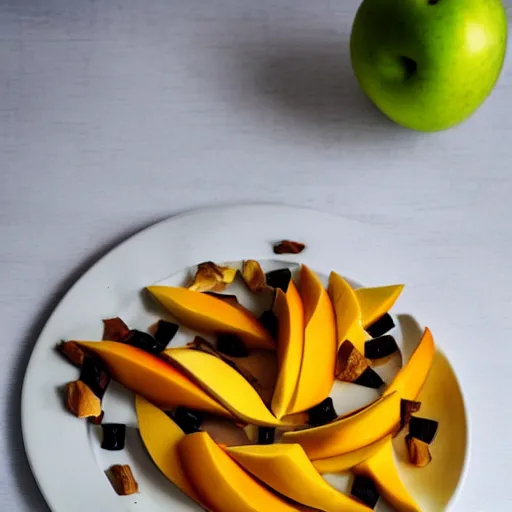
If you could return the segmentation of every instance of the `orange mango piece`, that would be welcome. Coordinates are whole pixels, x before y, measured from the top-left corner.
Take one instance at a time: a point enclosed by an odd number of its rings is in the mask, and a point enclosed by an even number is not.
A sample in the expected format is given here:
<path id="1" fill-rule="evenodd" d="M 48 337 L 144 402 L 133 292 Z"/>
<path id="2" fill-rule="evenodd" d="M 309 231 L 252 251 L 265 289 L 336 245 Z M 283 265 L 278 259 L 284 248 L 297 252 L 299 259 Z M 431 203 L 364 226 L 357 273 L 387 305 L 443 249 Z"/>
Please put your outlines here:
<path id="1" fill-rule="evenodd" d="M 392 436 L 387 436 L 379 449 L 363 462 L 359 464 L 353 469 L 354 473 L 370 478 L 375 484 L 379 492 L 386 501 L 398 512 L 421 512 L 421 510 L 409 493 L 400 478 L 395 460 L 392 443 Z"/>
<path id="2" fill-rule="evenodd" d="M 310 459 L 314 460 L 336 456 L 359 449 L 377 441 L 393 431 L 398 426 L 400 419 L 400 396 L 397 392 L 381 398 L 359 412 L 322 426 L 284 433 L 282 442 L 300 444 Z"/>
<path id="3" fill-rule="evenodd" d="M 334 308 L 336 319 L 338 349 L 345 340 L 350 341 L 358 351 L 364 354 L 364 347 L 365 343 L 370 337 L 364 330 L 362 326 L 362 317 L 360 307 L 355 292 L 347 281 L 335 272 L 331 272 L 329 280 L 328 293 Z"/>
<path id="4" fill-rule="evenodd" d="M 363 328 L 367 328 L 391 309 L 402 292 L 405 285 L 392 285 L 387 286 L 355 289 L 355 295 L 358 301 L 361 313 L 361 321 Z"/>
<path id="5" fill-rule="evenodd" d="M 179 456 L 185 472 L 201 499 L 213 512 L 296 512 L 297 509 L 273 493 L 244 470 L 221 448 L 204 431 L 185 436 L 178 445 Z"/>
<path id="6" fill-rule="evenodd" d="M 330 394 L 333 384 L 337 350 L 336 327 L 333 307 L 326 291 L 317 275 L 306 266 L 302 264 L 300 282 L 300 294 L 304 309 L 304 347 L 298 382 L 289 412 L 304 411 L 323 401 Z"/>
<path id="7" fill-rule="evenodd" d="M 246 422 L 252 424 L 268 426 L 277 426 L 282 425 L 267 408 L 257 392 L 243 376 L 223 361 L 215 356 L 196 350 L 184 348 L 166 349 L 162 354 L 195 380 L 204 389 L 237 417 Z"/>
<path id="8" fill-rule="evenodd" d="M 212 334 L 225 333 L 235 334 L 241 338 L 249 349 L 262 349 L 275 350 L 275 344 L 267 330 L 261 324 L 249 311 L 233 306 L 214 296 L 179 287 L 155 286 L 146 287 L 154 298 L 175 316 L 178 321 L 191 328 L 198 331 Z"/>
<path id="9" fill-rule="evenodd" d="M 277 345 L 278 367 L 278 376 L 271 404 L 271 408 L 275 416 L 279 419 L 286 415 L 291 413 L 291 405 L 298 382 L 303 356 L 304 334 L 304 316 L 302 300 L 293 281 L 291 281 L 285 294 L 281 289 L 276 289 L 276 294 L 274 306 L 274 311 L 277 318 L 279 327 Z"/>
<path id="10" fill-rule="evenodd" d="M 404 399 L 411 400 L 415 400 L 419 394 L 426 380 L 431 367 L 435 353 L 435 345 L 431 331 L 426 327 L 424 333 L 416 349 L 413 353 L 410 359 L 397 374 L 389 386 L 384 392 L 384 396 L 392 394 L 396 392 Z"/>
<path id="11" fill-rule="evenodd" d="M 99 356 L 106 364 L 113 379 L 138 394 L 146 398 L 160 408 L 171 408 L 182 406 L 211 413 L 217 415 L 232 417 L 229 411 L 212 398 L 190 379 L 182 373 L 160 358 L 139 349 L 123 343 L 108 341 L 95 342 L 91 341 L 76 341 L 78 345 Z"/>
<path id="12" fill-rule="evenodd" d="M 178 444 L 186 435 L 181 429 L 168 415 L 139 395 L 136 395 L 135 404 L 140 434 L 146 448 L 153 461 L 163 474 L 184 493 L 200 505 L 205 508 L 189 481 L 182 468 L 178 452 Z"/>
<path id="13" fill-rule="evenodd" d="M 226 448 L 228 454 L 246 470 L 260 480 L 279 493 L 297 502 L 325 512 L 370 512 L 369 508 L 335 489 L 326 482 L 315 469 L 302 448 L 296 444 L 276 444 L 272 445 L 255 445 Z"/>
<path id="14" fill-rule="evenodd" d="M 347 471 L 366 460 L 383 446 L 387 441 L 387 437 L 384 438 L 362 448 L 336 456 L 320 459 L 313 460 L 312 463 L 316 470 L 321 474 L 328 473 L 335 473 Z"/>

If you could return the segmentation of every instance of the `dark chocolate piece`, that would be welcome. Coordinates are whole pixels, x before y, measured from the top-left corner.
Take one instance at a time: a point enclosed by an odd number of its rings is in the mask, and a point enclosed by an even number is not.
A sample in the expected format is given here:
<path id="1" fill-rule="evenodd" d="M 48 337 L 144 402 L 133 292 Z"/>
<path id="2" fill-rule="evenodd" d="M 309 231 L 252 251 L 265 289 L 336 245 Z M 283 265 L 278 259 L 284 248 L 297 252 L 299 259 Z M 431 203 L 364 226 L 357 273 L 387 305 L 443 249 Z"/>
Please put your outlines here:
<path id="1" fill-rule="evenodd" d="M 290 269 L 284 268 L 285 269 L 280 269 L 269 272 L 266 275 L 266 282 L 269 287 L 274 288 L 278 288 L 286 293 L 292 277 Z"/>
<path id="2" fill-rule="evenodd" d="M 398 351 L 398 346 L 393 336 L 389 335 L 383 335 L 368 341 L 366 341 L 364 349 L 365 353 L 364 354 L 366 358 L 371 359 L 377 359 L 389 356 L 397 351 Z"/>
<path id="3" fill-rule="evenodd" d="M 102 423 L 103 436 L 103 440 L 101 446 L 101 448 L 106 450 L 115 451 L 123 450 L 125 445 L 126 429 L 126 425 L 122 424 L 114 423 Z"/>
<path id="4" fill-rule="evenodd" d="M 387 313 L 381 317 L 373 323 L 373 324 L 366 328 L 366 331 L 374 338 L 381 336 L 385 334 L 396 326 L 391 316 Z"/>

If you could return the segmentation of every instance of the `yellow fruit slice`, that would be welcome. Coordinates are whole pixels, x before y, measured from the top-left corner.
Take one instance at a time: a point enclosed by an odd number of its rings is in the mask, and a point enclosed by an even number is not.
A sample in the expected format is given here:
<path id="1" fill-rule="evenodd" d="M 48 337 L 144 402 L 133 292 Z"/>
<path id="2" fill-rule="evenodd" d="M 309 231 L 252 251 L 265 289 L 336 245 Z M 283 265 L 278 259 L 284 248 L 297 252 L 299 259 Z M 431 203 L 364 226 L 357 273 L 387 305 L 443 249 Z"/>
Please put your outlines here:
<path id="1" fill-rule="evenodd" d="M 211 397 L 189 378 L 168 363 L 160 358 L 132 346 L 118 342 L 106 341 L 96 342 L 76 341 L 78 345 L 99 356 L 106 364 L 113 379 L 137 394 L 142 395 L 157 406 L 165 409 L 182 406 L 223 416 L 232 417 L 229 411 Z"/>
<path id="2" fill-rule="evenodd" d="M 421 512 L 420 508 L 415 502 L 408 492 L 400 478 L 397 467 L 392 445 L 392 436 L 387 436 L 381 447 L 372 455 L 353 469 L 354 473 L 370 478 L 374 482 L 378 489 L 380 494 L 392 505 L 397 512 Z"/>
<path id="3" fill-rule="evenodd" d="M 245 469 L 277 492 L 299 503 L 327 512 L 338 512 L 342 510 L 348 512 L 369 512 L 369 508 L 331 487 L 320 475 L 313 466 L 302 448 L 296 444 L 276 444 L 272 445 L 255 445 L 227 448 L 228 454 Z"/>
<path id="4" fill-rule="evenodd" d="M 387 436 L 367 446 L 344 454 L 332 457 L 314 460 L 312 462 L 316 470 L 321 474 L 328 473 L 335 473 L 347 471 L 368 458 L 383 446 L 387 441 Z"/>
<path id="5" fill-rule="evenodd" d="M 306 266 L 302 264 L 300 282 L 300 294 L 304 308 L 304 347 L 298 382 L 289 412 L 304 411 L 318 404 L 328 396 L 333 386 L 337 348 L 336 329 L 334 310 L 328 295 L 317 275 Z"/>
<path id="6" fill-rule="evenodd" d="M 361 313 L 361 321 L 363 328 L 367 328 L 391 309 L 402 292 L 405 285 L 392 285 L 387 286 L 355 289 L 355 294 L 358 301 Z"/>
<path id="7" fill-rule="evenodd" d="M 338 349 L 345 340 L 349 340 L 356 348 L 360 352 L 364 355 L 364 344 L 370 337 L 364 330 L 361 322 L 362 320 L 360 307 L 355 293 L 351 286 L 336 272 L 331 272 L 329 280 L 328 293 L 334 308 L 336 319 Z"/>
<path id="8" fill-rule="evenodd" d="M 179 287 L 155 286 L 148 286 L 148 290 L 155 298 L 159 302 L 175 316 L 178 321 L 191 328 L 201 332 L 217 334 L 218 333 L 231 333 L 241 337 L 248 349 L 254 349 L 258 348 L 271 350 L 275 350 L 275 344 L 268 332 L 254 316 L 246 310 L 235 307 L 214 296 Z"/>
<path id="9" fill-rule="evenodd" d="M 203 502 L 215 512 L 296 512 L 296 508 L 290 505 L 269 490 L 245 471 L 204 432 L 199 432 L 186 436 L 178 445 L 180 459 L 186 474 Z"/>
<path id="10" fill-rule="evenodd" d="M 435 353 L 435 345 L 431 331 L 426 328 L 418 346 L 405 366 L 398 372 L 388 388 L 384 391 L 384 396 L 397 392 L 404 399 L 411 400 L 415 400 L 419 394 L 426 380 L 431 367 Z"/>
<path id="11" fill-rule="evenodd" d="M 397 392 L 378 400 L 369 406 L 354 414 L 322 426 L 285 433 L 282 438 L 282 442 L 289 443 L 297 443 L 301 445 L 308 456 L 312 460 L 336 456 L 356 450 L 375 442 L 393 431 L 399 423 L 400 417 L 400 396 Z"/>
<path id="12" fill-rule="evenodd" d="M 186 476 L 182 468 L 178 452 L 178 444 L 186 435 L 181 429 L 168 415 L 142 397 L 137 395 L 135 401 L 136 412 L 140 434 L 146 448 L 153 461 L 163 474 L 185 494 L 205 508 Z"/>
<path id="13" fill-rule="evenodd" d="M 292 280 L 286 293 L 277 288 L 274 306 L 274 310 L 279 325 L 277 346 L 278 364 L 278 376 L 271 404 L 271 409 L 277 418 L 281 418 L 291 412 L 291 403 L 296 389 L 303 357 L 304 331 L 304 315 L 302 301 Z"/>
<path id="14" fill-rule="evenodd" d="M 220 359 L 212 355 L 196 350 L 184 348 L 166 349 L 162 354 L 163 358 L 167 358 L 195 380 L 204 389 L 237 417 L 251 424 L 274 426 L 282 425 L 267 408 L 256 391 L 245 378 L 230 366 Z"/>

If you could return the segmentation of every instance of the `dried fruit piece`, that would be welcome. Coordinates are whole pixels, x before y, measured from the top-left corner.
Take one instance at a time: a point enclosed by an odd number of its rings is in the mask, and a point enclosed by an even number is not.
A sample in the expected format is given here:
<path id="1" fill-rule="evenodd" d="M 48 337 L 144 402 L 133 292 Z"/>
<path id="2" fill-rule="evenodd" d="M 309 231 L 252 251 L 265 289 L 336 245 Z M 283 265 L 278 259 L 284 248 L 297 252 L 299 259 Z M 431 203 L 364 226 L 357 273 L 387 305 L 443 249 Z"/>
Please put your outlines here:
<path id="1" fill-rule="evenodd" d="M 373 389 L 378 389 L 386 384 L 379 375 L 372 368 L 368 367 L 359 378 L 352 383 Z"/>
<path id="2" fill-rule="evenodd" d="M 284 268 L 285 269 L 280 269 L 269 272 L 266 275 L 266 282 L 269 287 L 274 288 L 280 288 L 285 294 L 287 291 L 292 278 L 290 269 Z"/>
<path id="3" fill-rule="evenodd" d="M 123 450 L 125 445 L 126 429 L 126 425 L 122 424 L 114 423 L 110 423 L 106 424 L 102 424 L 103 436 L 103 440 L 101 446 L 101 448 L 106 450 L 115 451 Z"/>
<path id="4" fill-rule="evenodd" d="M 184 407 L 179 407 L 172 413 L 172 418 L 177 425 L 187 434 L 197 432 L 201 430 L 201 426 L 204 418 L 201 412 L 192 410 Z"/>
<path id="5" fill-rule="evenodd" d="M 157 354 L 161 352 L 166 348 L 166 344 L 161 344 L 151 335 L 145 332 L 137 330 L 131 330 L 129 335 L 123 342 L 127 344 L 148 352 L 152 354 Z"/>
<path id="6" fill-rule="evenodd" d="M 81 367 L 83 363 L 84 359 L 86 355 L 85 351 L 74 341 L 61 341 L 57 346 L 57 351 L 63 355 L 66 359 L 76 366 Z"/>
<path id="7" fill-rule="evenodd" d="M 232 334 L 220 334 L 217 339 L 217 350 L 223 354 L 236 358 L 241 357 L 248 357 L 248 350 L 240 339 L 236 335 Z"/>
<path id="8" fill-rule="evenodd" d="M 115 341 L 122 341 L 127 338 L 130 334 L 130 330 L 121 318 L 116 317 L 103 320 L 104 326 L 104 330 L 102 340 Z"/>
<path id="9" fill-rule="evenodd" d="M 428 444 L 431 444 L 435 437 L 437 433 L 438 429 L 438 422 L 434 420 L 413 416 L 411 416 L 409 423 L 409 434 L 413 437 L 422 441 Z"/>
<path id="10" fill-rule="evenodd" d="M 69 411 L 76 415 L 79 418 L 96 417 L 100 416 L 102 412 L 101 407 L 101 401 L 85 383 L 79 380 L 66 384 L 66 405 Z"/>
<path id="11" fill-rule="evenodd" d="M 177 333 L 179 329 L 179 325 L 174 323 L 163 320 L 159 320 L 154 336 L 155 340 L 162 349 L 163 350 L 172 340 Z"/>
<path id="12" fill-rule="evenodd" d="M 254 260 L 247 260 L 243 262 L 242 270 L 241 274 L 244 281 L 248 288 L 253 292 L 259 292 L 263 291 L 267 288 L 266 277 L 264 272 L 261 266 L 258 261 Z"/>
<path id="13" fill-rule="evenodd" d="M 385 334 L 396 326 L 391 316 L 387 313 L 386 313 L 372 324 L 365 329 L 373 338 L 381 336 Z"/>
<path id="14" fill-rule="evenodd" d="M 406 438 L 406 443 L 409 457 L 409 461 L 415 466 L 420 468 L 424 468 L 431 462 L 432 458 L 429 448 L 428 444 L 416 438 L 409 434 Z"/>
<path id="15" fill-rule="evenodd" d="M 278 331 L 278 320 L 274 312 L 270 309 L 263 312 L 259 318 L 259 320 L 261 323 L 274 339 L 278 338 L 277 337 Z"/>
<path id="16" fill-rule="evenodd" d="M 398 351 L 398 346 L 394 337 L 390 335 L 384 335 L 365 342 L 365 357 L 369 359 L 378 359 L 382 358 L 387 357 Z"/>
<path id="17" fill-rule="evenodd" d="M 282 240 L 282 241 L 274 245 L 273 249 L 275 254 L 298 254 L 302 252 L 306 247 L 304 243 L 288 240 Z"/>
<path id="18" fill-rule="evenodd" d="M 236 276 L 237 270 L 232 268 L 218 265 L 210 261 L 199 264 L 195 275 L 193 284 L 189 288 L 190 290 L 199 292 L 212 291 L 223 291 L 228 285 L 232 283 Z"/>
<path id="19" fill-rule="evenodd" d="M 370 479 L 363 476 L 356 476 L 354 479 L 351 491 L 352 495 L 361 501 L 372 509 L 374 509 L 378 501 L 380 496 L 376 486 L 374 482 Z"/>
<path id="20" fill-rule="evenodd" d="M 400 425 L 400 430 L 402 430 L 405 426 L 409 424 L 411 418 L 414 413 L 419 411 L 421 407 L 421 402 L 414 401 L 403 399 L 402 398 L 400 406 L 400 414 L 401 418 Z"/>
<path id="21" fill-rule="evenodd" d="M 317 405 L 312 408 L 308 410 L 309 417 L 308 421 L 309 425 L 313 426 L 317 426 L 324 425 L 333 421 L 337 418 L 337 414 L 334 408 L 332 398 L 328 397 Z"/>
<path id="22" fill-rule="evenodd" d="M 118 495 L 124 496 L 133 494 L 138 492 L 138 484 L 134 478 L 132 471 L 129 465 L 115 465 L 110 468 L 109 472 L 111 477 L 113 486 Z"/>
<path id="23" fill-rule="evenodd" d="M 276 429 L 272 427 L 259 427 L 258 432 L 258 440 L 257 444 L 264 445 L 269 445 L 274 443 Z"/>
<path id="24" fill-rule="evenodd" d="M 88 355 L 84 359 L 80 375 L 80 380 L 88 386 L 101 401 L 110 381 L 110 377 L 106 366 L 100 358 Z"/>

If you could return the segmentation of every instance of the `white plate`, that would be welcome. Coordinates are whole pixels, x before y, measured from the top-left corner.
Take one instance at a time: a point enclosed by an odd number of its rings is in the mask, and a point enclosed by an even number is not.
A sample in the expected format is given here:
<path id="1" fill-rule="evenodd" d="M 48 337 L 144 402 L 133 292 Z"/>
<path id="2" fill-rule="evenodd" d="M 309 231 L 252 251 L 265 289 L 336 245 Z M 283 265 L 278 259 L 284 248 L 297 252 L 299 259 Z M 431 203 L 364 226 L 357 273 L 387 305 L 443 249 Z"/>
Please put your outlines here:
<path id="1" fill-rule="evenodd" d="M 65 412 L 62 401 L 62 385 L 77 378 L 77 370 L 62 360 L 53 349 L 59 339 L 100 339 L 102 332 L 101 319 L 119 315 L 133 328 L 144 329 L 162 313 L 147 304 L 141 290 L 149 284 L 161 281 L 172 283 L 181 282 L 190 266 L 202 261 L 239 261 L 250 258 L 266 261 L 269 266 L 304 262 L 325 276 L 333 268 L 354 282 L 369 285 L 389 284 L 400 281 L 398 270 L 380 263 L 393 261 L 393 250 L 382 235 L 369 226 L 311 210 L 265 205 L 209 209 L 171 218 L 139 233 L 112 251 L 83 275 L 67 294 L 50 317 L 35 346 L 26 373 L 22 396 L 22 430 L 29 462 L 45 499 L 54 512 L 186 511 L 199 510 L 159 473 L 146 453 L 139 439 L 131 394 L 117 385 L 111 385 L 104 400 L 105 420 L 123 422 L 129 425 L 126 449 L 122 452 L 107 452 L 99 448 L 98 428 L 76 418 Z M 464 475 L 468 452 L 466 412 L 458 382 L 447 359 L 438 351 L 431 374 L 420 398 L 423 402 L 422 414 L 440 420 L 440 432 L 432 448 L 434 462 L 424 470 L 417 470 L 400 463 L 401 476 L 425 512 L 444 510 L 453 502 Z M 140 486 L 140 494 L 124 497 L 117 496 L 103 472 L 113 463 L 130 463 Z M 419 340 L 421 329 L 410 315 L 398 315 L 395 333 L 406 360 Z M 357 386 L 338 386 L 334 398 L 339 413 L 372 399 L 374 393 Z M 271 243 L 284 238 L 304 241 L 308 248 L 299 256 L 274 256 Z M 346 478 L 328 476 L 328 480 L 346 491 L 348 483 Z M 403 456 L 403 439 L 395 441 L 399 461 Z M 399 310 L 408 313 L 406 293 L 399 303 Z M 379 501 L 378 511 L 390 510 Z M 181 341 L 188 341 L 182 333 Z"/>

